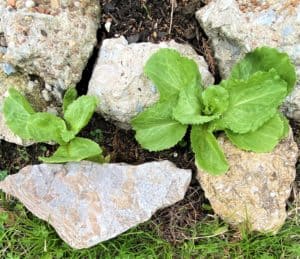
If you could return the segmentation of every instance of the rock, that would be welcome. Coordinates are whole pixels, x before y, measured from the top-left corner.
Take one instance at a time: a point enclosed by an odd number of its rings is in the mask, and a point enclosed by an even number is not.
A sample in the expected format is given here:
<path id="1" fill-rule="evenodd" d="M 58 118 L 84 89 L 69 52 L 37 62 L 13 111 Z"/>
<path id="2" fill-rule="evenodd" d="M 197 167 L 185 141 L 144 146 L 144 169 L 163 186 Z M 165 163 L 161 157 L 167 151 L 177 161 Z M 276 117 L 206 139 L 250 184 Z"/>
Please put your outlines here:
<path id="1" fill-rule="evenodd" d="M 272 153 L 267 153 L 261 154 L 243 151 L 237 148 L 222 135 L 218 140 L 229 162 L 230 168 L 226 174 L 221 176 L 212 176 L 200 170 L 197 177 L 216 214 L 220 215 L 224 220 L 234 225 L 246 223 L 250 230 L 265 232 L 275 232 L 283 225 L 286 218 L 286 203 L 291 191 L 291 185 L 295 178 L 295 166 L 298 156 L 298 149 L 296 144 L 293 139 L 292 134 L 279 144 Z"/>
<path id="2" fill-rule="evenodd" d="M 153 162 L 135 166 L 123 164 L 99 164 L 85 161 L 80 163 L 54 164 L 44 164 L 25 167 L 17 174 L 6 177 L 4 181 L 0 183 L 0 189 L 7 193 L 16 197 L 34 214 L 40 218 L 47 221 L 54 227 L 61 238 L 74 248 L 80 249 L 90 247 L 100 242 L 113 238 L 128 229 L 148 220 L 155 211 L 161 208 L 166 207 L 182 199 L 187 189 L 191 179 L 191 171 L 176 168 L 170 161 Z"/>
<path id="3" fill-rule="evenodd" d="M 73 1 L 61 1 L 62 3 L 67 2 L 64 6 L 52 8 L 50 1 L 42 1 L 46 4 L 39 4 L 33 7 L 32 4 L 38 3 L 31 1 L 16 1 L 16 8 L 6 7 L 6 1 L 0 0 L 0 34 L 2 31 L 7 45 L 7 49 L 2 62 L 9 63 L 17 68 L 26 72 L 43 78 L 45 82 L 56 87 L 58 89 L 66 89 L 71 85 L 75 85 L 81 78 L 82 73 L 97 41 L 96 34 L 98 27 L 100 12 L 99 1 L 93 0 L 84 0 L 79 6 L 75 6 Z"/>
<path id="4" fill-rule="evenodd" d="M 202 57 L 198 55 L 190 46 L 176 43 L 173 41 L 167 42 L 163 42 L 159 44 L 147 43 L 137 43 L 129 44 L 124 37 L 113 39 L 107 39 L 103 41 L 96 66 L 95 67 L 89 85 L 88 94 L 98 96 L 101 102 L 97 110 L 105 117 L 114 121 L 123 128 L 128 129 L 130 120 L 145 108 L 156 102 L 159 97 L 155 87 L 150 80 L 146 78 L 143 72 L 143 67 L 150 56 L 160 48 L 172 48 L 193 59 L 197 62 L 205 85 L 213 84 L 213 78 L 208 70 L 208 66 Z"/>
<path id="5" fill-rule="evenodd" d="M 36 111 L 47 111 L 50 109 L 57 109 L 57 103 L 53 101 L 48 103 L 43 97 L 43 89 L 39 81 L 35 80 L 36 81 L 31 81 L 30 77 L 17 72 L 13 74 L 8 75 L 0 70 L 0 138 L 13 143 L 20 145 L 27 146 L 34 143 L 30 141 L 25 141 L 20 138 L 13 133 L 6 125 L 3 114 L 2 109 L 5 97 L 7 96 L 7 92 L 10 87 L 13 87 L 25 95 L 28 100 Z M 50 93 L 47 94 L 51 97 Z"/>
<path id="6" fill-rule="evenodd" d="M 236 0 L 212 0 L 210 3 L 196 13 L 196 17 L 210 39 L 214 50 L 216 60 L 219 66 L 220 73 L 223 77 L 227 77 L 233 65 L 248 52 L 259 46 L 265 45 L 278 48 L 291 56 L 297 68 L 297 74 L 300 79 L 300 46 L 299 42 L 300 34 L 300 1 L 285 1 L 263 0 L 254 1 Z M 287 100 L 284 109 L 286 114 L 291 118 L 300 121 L 300 80 L 295 91 Z"/>

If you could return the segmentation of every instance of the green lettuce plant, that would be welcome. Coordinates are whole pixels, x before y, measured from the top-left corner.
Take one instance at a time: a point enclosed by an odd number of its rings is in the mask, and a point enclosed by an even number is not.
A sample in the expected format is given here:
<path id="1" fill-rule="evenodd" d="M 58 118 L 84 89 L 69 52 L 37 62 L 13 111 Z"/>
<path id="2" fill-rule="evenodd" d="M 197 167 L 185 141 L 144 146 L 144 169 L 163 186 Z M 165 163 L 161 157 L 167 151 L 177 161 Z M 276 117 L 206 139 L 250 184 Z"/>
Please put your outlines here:
<path id="1" fill-rule="evenodd" d="M 271 152 L 281 139 L 287 136 L 289 129 L 288 122 L 279 111 L 279 107 L 294 87 L 296 80 L 295 69 L 287 54 L 281 53 L 275 49 L 266 47 L 261 47 L 248 54 L 234 66 L 228 79 L 223 81 L 218 85 L 210 86 L 205 89 L 201 83 L 201 77 L 197 65 L 194 61 L 182 56 L 174 50 L 168 49 L 161 49 L 150 57 L 145 66 L 144 71 L 147 77 L 152 80 L 159 92 L 161 98 L 154 105 L 137 115 L 132 121 L 132 126 L 136 133 L 135 137 L 142 147 L 151 151 L 158 151 L 170 148 L 177 144 L 185 135 L 190 124 L 191 128 L 190 138 L 192 149 L 195 155 L 196 166 L 216 176 L 224 173 L 230 168 L 223 152 L 220 147 L 214 134 L 223 131 L 234 145 L 243 150 L 258 152 Z"/>
<path id="2" fill-rule="evenodd" d="M 104 162 L 105 160 L 103 156 L 101 147 L 95 142 L 89 139 L 75 136 L 85 127 L 91 118 L 94 112 L 98 102 L 97 98 L 93 96 L 82 96 L 77 99 L 77 93 L 75 88 L 70 88 L 66 93 L 63 100 L 63 119 L 53 114 L 45 112 L 36 112 L 23 95 L 19 93 L 16 89 L 10 88 L 4 102 L 3 111 L 6 123 L 13 133 L 26 140 L 32 140 L 36 142 L 55 142 L 60 145 L 55 153 L 50 157 L 39 157 L 40 160 L 47 163 L 62 163 L 72 161 L 90 160 L 97 162 Z"/>

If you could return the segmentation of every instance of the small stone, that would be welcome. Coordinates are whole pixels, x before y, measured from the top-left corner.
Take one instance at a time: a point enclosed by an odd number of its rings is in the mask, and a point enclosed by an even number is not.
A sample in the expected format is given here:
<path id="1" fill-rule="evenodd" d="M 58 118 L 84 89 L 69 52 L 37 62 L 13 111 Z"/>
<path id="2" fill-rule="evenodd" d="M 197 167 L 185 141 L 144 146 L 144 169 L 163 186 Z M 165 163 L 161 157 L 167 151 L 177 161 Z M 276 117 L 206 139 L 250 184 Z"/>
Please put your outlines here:
<path id="1" fill-rule="evenodd" d="M 17 174 L 6 177 L 4 181 L 0 182 L 0 189 L 7 193 L 16 197 L 36 216 L 48 222 L 54 227 L 61 238 L 71 246 L 78 249 L 87 248 L 114 237 L 137 225 L 150 219 L 157 210 L 171 205 L 183 198 L 191 180 L 191 170 L 178 169 L 175 165 L 168 161 L 153 162 L 135 166 L 123 164 L 99 164 L 85 161 L 80 163 L 54 164 L 43 164 L 25 167 Z"/>
<path id="2" fill-rule="evenodd" d="M 25 3 L 25 7 L 27 8 L 31 8 L 35 6 L 35 2 L 31 0 L 27 0 Z"/>
<path id="3" fill-rule="evenodd" d="M 58 0 L 51 0 L 50 4 L 51 2 L 51 8 L 54 9 L 58 9 L 60 6 L 60 1 Z"/>
<path id="4" fill-rule="evenodd" d="M 112 19 L 111 18 L 107 19 L 107 20 L 104 26 L 107 32 L 110 32 L 111 25 L 112 23 Z"/>
<path id="5" fill-rule="evenodd" d="M 202 187 L 216 214 L 220 216 L 226 221 L 234 225 L 242 224 L 246 224 L 251 230 L 265 232 L 275 232 L 284 224 L 286 217 L 286 202 L 291 192 L 291 185 L 295 178 L 296 169 L 295 166 L 298 156 L 298 150 L 297 145 L 293 139 L 291 132 L 289 137 L 279 143 L 272 153 L 257 153 L 244 151 L 237 148 L 224 136 L 219 137 L 218 141 L 226 156 L 230 166 L 229 170 L 225 175 L 219 176 L 213 176 L 199 169 L 197 177 Z"/>
<path id="6" fill-rule="evenodd" d="M 16 71 L 14 67 L 13 65 L 12 67 L 12 65 L 8 63 L 4 63 L 3 65 L 2 63 L 2 68 L 4 72 L 6 75 L 10 75 L 16 73 Z"/>
<path id="7" fill-rule="evenodd" d="M 94 69 L 91 79 L 89 83 L 88 94 L 98 96 L 101 101 L 96 111 L 100 113 L 105 117 L 112 120 L 119 126 L 126 129 L 130 128 L 130 120 L 141 111 L 153 104 L 158 100 L 159 94 L 156 90 L 153 84 L 144 74 L 143 70 L 144 66 L 151 55 L 161 48 L 170 48 L 175 49 L 183 55 L 195 60 L 199 68 L 202 78 L 203 84 L 208 85 L 213 83 L 213 78 L 208 70 L 208 66 L 204 59 L 195 52 L 191 46 L 177 43 L 175 41 L 163 42 L 159 44 L 149 43 L 135 43 L 129 44 L 124 37 L 113 39 L 107 39 L 103 41 L 100 51 L 97 63 Z"/>
<path id="8" fill-rule="evenodd" d="M 47 89 L 50 93 L 52 90 L 52 86 L 46 83 L 45 84 L 45 89 Z"/>
<path id="9" fill-rule="evenodd" d="M 43 97 L 45 101 L 49 102 L 51 99 L 51 98 L 48 91 L 45 89 L 43 91 L 42 89 L 41 95 L 42 93 L 42 97 Z"/>

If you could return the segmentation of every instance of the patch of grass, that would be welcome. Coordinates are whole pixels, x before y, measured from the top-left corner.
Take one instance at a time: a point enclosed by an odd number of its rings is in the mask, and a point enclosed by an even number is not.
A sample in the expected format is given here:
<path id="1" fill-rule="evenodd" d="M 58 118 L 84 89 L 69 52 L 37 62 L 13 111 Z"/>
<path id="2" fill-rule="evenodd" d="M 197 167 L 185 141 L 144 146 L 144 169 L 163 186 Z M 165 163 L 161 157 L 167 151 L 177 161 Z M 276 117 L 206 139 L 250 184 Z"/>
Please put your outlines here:
<path id="1" fill-rule="evenodd" d="M 152 220 L 136 228 L 130 230 L 116 238 L 98 245 L 89 249 L 77 250 L 72 249 L 58 237 L 53 228 L 46 223 L 38 219 L 31 214 L 21 205 L 13 200 L 7 198 L 1 193 L 0 200 L 4 206 L 0 211 L 0 258 L 120 258 L 300 258 L 300 213 L 294 208 L 291 212 L 287 222 L 277 235 L 263 234 L 248 234 L 240 230 L 231 229 L 223 222 L 213 216 L 208 216 L 192 227 L 185 229 L 187 236 L 185 241 L 177 245 L 172 245 L 162 238 L 159 233 L 159 227 Z"/>

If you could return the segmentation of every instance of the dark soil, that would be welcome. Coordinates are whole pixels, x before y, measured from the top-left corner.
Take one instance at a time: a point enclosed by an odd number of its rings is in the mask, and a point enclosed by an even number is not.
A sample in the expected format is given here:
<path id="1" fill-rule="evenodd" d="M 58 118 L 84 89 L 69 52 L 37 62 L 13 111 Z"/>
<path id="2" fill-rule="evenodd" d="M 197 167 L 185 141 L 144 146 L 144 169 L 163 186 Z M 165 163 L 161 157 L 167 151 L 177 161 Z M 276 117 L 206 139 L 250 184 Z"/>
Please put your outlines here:
<path id="1" fill-rule="evenodd" d="M 190 43 L 199 54 L 204 56 L 217 83 L 220 77 L 206 36 L 198 25 L 194 16 L 195 11 L 204 5 L 205 1 L 193 0 L 177 0 L 174 6 L 173 19 L 171 19 L 172 1 L 151 0 L 105 0 L 101 2 L 102 8 L 101 28 L 98 32 L 98 44 L 83 74 L 83 78 L 77 86 L 79 94 L 86 94 L 87 88 L 102 40 L 123 34 L 130 43 L 143 42 L 158 42 L 173 39 L 181 43 Z M 173 148 L 162 152 L 149 152 L 142 149 L 135 140 L 133 131 L 125 131 L 104 120 L 100 115 L 95 114 L 89 124 L 80 135 L 93 139 L 105 149 L 105 154 L 111 156 L 111 162 L 124 162 L 132 164 L 140 164 L 146 162 L 166 159 L 172 161 L 180 168 L 192 169 L 195 175 L 196 170 L 193 155 L 190 149 L 189 141 L 187 137 Z M 191 226 L 201 219 L 208 212 L 203 210 L 203 204 L 207 202 L 197 181 L 194 178 L 184 200 L 170 207 L 157 212 L 153 219 L 153 224 L 159 225 L 159 234 L 174 244 L 184 241 L 187 237 L 187 233 L 181 229 Z M 0 140 L 0 170 L 7 170 L 9 174 L 15 173 L 21 168 L 27 165 L 41 163 L 37 160 L 39 156 L 47 156 L 54 152 L 57 146 L 41 144 L 26 147 L 22 147 Z M 113 21 L 109 32 L 105 31 L 104 24 L 108 21 Z M 300 147 L 300 132 L 296 131 L 298 135 Z"/>

